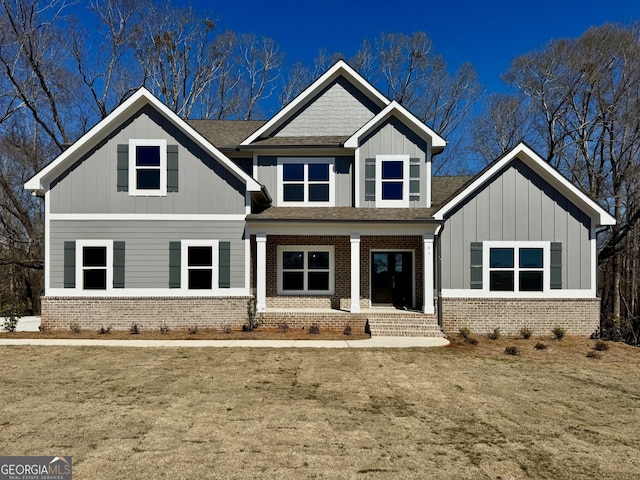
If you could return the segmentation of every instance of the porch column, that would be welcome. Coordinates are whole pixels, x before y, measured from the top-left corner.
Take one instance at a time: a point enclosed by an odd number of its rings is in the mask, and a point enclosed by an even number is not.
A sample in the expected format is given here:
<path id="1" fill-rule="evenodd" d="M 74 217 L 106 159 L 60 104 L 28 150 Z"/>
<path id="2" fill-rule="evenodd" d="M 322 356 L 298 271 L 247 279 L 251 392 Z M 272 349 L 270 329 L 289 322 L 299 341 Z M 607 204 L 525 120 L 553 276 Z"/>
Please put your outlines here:
<path id="1" fill-rule="evenodd" d="M 434 301 L 434 297 L 433 293 L 434 287 L 434 239 L 433 235 L 424 235 L 423 238 L 423 275 L 424 279 L 423 296 L 423 313 L 428 314 L 435 314 Z"/>
<path id="2" fill-rule="evenodd" d="M 267 237 L 265 233 L 256 233 L 256 247 L 257 251 L 256 260 L 256 308 L 258 312 L 266 312 L 266 243 Z"/>
<path id="3" fill-rule="evenodd" d="M 350 313 L 360 313 L 360 234 L 351 234 L 350 238 L 351 252 L 351 284 L 350 288 L 351 294 L 351 298 Z"/>

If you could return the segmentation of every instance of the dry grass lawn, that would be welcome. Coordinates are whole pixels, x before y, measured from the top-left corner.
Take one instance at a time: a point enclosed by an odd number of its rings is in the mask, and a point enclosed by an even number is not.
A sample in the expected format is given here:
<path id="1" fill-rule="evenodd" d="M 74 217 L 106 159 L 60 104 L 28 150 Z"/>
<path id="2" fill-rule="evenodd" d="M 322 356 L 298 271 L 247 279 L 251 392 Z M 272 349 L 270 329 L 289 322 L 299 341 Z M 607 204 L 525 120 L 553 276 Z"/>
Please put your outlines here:
<path id="1" fill-rule="evenodd" d="M 582 338 L 569 338 L 560 342 L 544 339 L 549 348 L 537 351 L 532 347 L 541 339 L 521 340 L 480 338 L 480 345 L 427 349 L 157 349 L 74 347 L 0 347 L 0 452 L 5 455 L 73 455 L 74 479 L 243 479 L 247 478 L 314 479 L 635 479 L 640 478 L 640 349 L 614 343 L 599 359 L 586 357 L 595 342 Z M 521 356 L 504 355 L 505 346 L 518 346 Z"/>

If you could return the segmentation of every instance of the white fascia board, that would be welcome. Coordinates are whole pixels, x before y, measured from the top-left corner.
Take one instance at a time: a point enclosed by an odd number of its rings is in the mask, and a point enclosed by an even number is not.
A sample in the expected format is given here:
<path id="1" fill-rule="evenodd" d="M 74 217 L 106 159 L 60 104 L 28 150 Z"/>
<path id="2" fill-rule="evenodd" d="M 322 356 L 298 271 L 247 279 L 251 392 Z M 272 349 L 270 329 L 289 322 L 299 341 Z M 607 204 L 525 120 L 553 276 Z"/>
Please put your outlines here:
<path id="1" fill-rule="evenodd" d="M 440 151 L 446 147 L 446 141 L 438 134 L 423 123 L 406 109 L 394 100 L 389 105 L 352 135 L 344 144 L 344 148 L 357 148 L 359 145 L 359 139 L 378 126 L 392 116 L 397 117 L 409 126 L 424 139 L 429 139 L 433 150 Z"/>
<path id="2" fill-rule="evenodd" d="M 421 236 L 435 234 L 435 230 L 439 225 L 431 223 L 411 223 L 391 222 L 297 222 L 274 221 L 272 222 L 247 223 L 247 231 L 250 235 L 261 233 L 268 235 L 342 235 L 349 236 L 354 234 L 384 236 L 411 235 Z"/>
<path id="3" fill-rule="evenodd" d="M 306 102 L 311 97 L 339 76 L 342 75 L 350 80 L 372 99 L 382 106 L 388 105 L 391 102 L 358 73 L 343 60 L 339 60 L 330 68 L 267 122 L 246 139 L 239 144 L 246 147 L 264 135 L 270 132 L 280 125 L 298 111 Z"/>
<path id="4" fill-rule="evenodd" d="M 515 158 L 519 158 L 523 161 L 552 186 L 558 190 L 570 200 L 585 211 L 599 225 L 615 225 L 615 219 L 605 210 L 592 200 L 524 143 L 520 143 L 477 178 L 464 190 L 434 213 L 434 218 L 441 221 L 446 214 L 480 187 Z"/>
<path id="5" fill-rule="evenodd" d="M 62 173 L 78 155 L 79 151 L 83 153 L 101 140 L 104 132 L 109 132 L 125 118 L 132 114 L 144 105 L 149 103 L 171 121 L 205 150 L 220 162 L 239 179 L 245 182 L 248 191 L 261 191 L 261 185 L 243 171 L 213 145 L 146 89 L 142 87 L 90 130 L 36 175 L 25 183 L 24 188 L 30 190 L 46 190 L 50 181 L 58 174 Z"/>

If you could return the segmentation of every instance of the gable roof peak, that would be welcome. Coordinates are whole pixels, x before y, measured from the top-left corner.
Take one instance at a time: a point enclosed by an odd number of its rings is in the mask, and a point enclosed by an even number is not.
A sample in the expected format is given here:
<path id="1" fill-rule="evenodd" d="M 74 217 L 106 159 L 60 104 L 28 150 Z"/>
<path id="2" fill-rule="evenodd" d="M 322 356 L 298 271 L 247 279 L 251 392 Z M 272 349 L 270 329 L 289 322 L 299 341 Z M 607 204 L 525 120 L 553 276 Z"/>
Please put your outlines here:
<path id="1" fill-rule="evenodd" d="M 240 145 L 247 146 L 259 139 L 272 133 L 276 130 L 308 104 L 309 101 L 319 92 L 340 77 L 344 77 L 367 97 L 382 109 L 392 103 L 370 83 L 343 59 L 339 59 L 320 76 L 260 128 L 243 141 Z"/>

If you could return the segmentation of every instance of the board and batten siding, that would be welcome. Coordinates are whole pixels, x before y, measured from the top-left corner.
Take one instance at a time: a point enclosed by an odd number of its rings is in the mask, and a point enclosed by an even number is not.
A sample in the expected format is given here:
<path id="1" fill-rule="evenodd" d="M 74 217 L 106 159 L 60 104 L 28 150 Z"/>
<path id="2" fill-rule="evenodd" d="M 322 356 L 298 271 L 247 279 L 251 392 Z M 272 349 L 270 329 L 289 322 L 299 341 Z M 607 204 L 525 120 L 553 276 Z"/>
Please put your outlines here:
<path id="1" fill-rule="evenodd" d="M 363 125 L 373 118 L 381 109 L 377 106 L 355 87 L 341 76 L 321 92 L 273 135 L 277 137 L 333 136 L 349 136 L 354 133 Z"/>
<path id="2" fill-rule="evenodd" d="M 63 288 L 64 260 L 64 242 L 84 239 L 112 240 L 125 242 L 125 288 L 129 289 L 142 288 L 147 289 L 160 288 L 164 289 L 169 288 L 169 242 L 185 240 L 216 240 L 230 242 L 230 288 L 245 288 L 245 257 L 244 222 L 227 220 L 207 221 L 183 220 L 174 221 L 148 220 L 104 220 L 100 221 L 82 220 L 52 220 L 50 224 L 51 228 L 50 271 L 50 288 Z"/>
<path id="3" fill-rule="evenodd" d="M 52 184 L 48 201 L 51 213 L 102 213 L 173 214 L 208 214 L 245 213 L 245 185 L 225 167 L 207 153 L 156 110 L 147 104 L 96 148 L 86 154 Z M 130 139 L 167 139 L 167 145 L 178 145 L 178 192 L 169 192 L 166 196 L 130 196 L 128 192 L 117 192 L 117 174 L 118 144 L 128 145 Z"/>
<path id="4" fill-rule="evenodd" d="M 419 158 L 420 168 L 420 201 L 410 201 L 410 207 L 426 207 L 427 197 L 427 192 L 430 187 L 429 173 L 427 168 L 428 144 L 399 120 L 392 117 L 364 139 L 360 147 L 359 161 L 360 179 L 359 177 L 360 207 L 375 208 L 375 201 L 365 201 L 365 165 L 367 159 L 375 159 L 377 155 L 407 155 L 411 158 Z"/>
<path id="5" fill-rule="evenodd" d="M 470 289 L 470 246 L 471 242 L 496 241 L 545 241 L 562 243 L 562 289 L 591 289 L 591 271 L 590 218 L 525 164 L 516 159 L 455 210 L 446 220 L 440 237 L 442 289 Z"/>
<path id="6" fill-rule="evenodd" d="M 354 157 L 350 156 L 329 156 L 329 158 L 335 158 L 334 170 L 335 178 L 335 206 L 345 207 L 346 206 L 353 206 L 353 175 Z M 285 156 L 259 156 L 257 160 L 257 171 L 256 180 L 263 184 L 270 193 L 275 203 L 277 198 L 278 185 L 277 178 L 277 158 L 288 158 Z M 294 158 L 305 158 L 296 154 Z M 315 157 L 307 157 L 311 159 Z"/>

